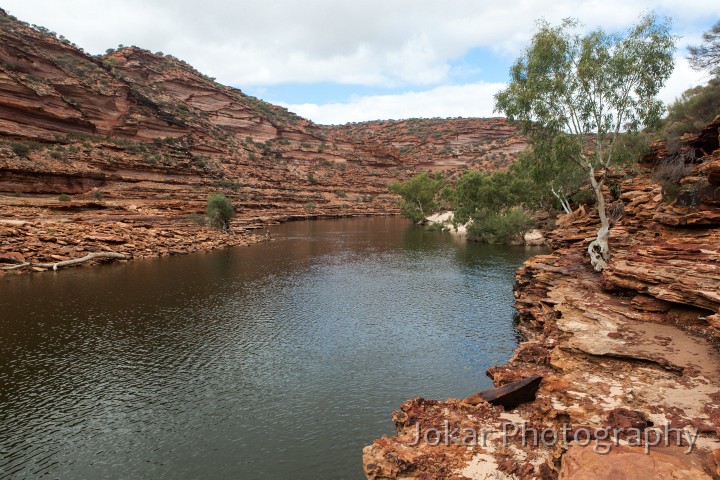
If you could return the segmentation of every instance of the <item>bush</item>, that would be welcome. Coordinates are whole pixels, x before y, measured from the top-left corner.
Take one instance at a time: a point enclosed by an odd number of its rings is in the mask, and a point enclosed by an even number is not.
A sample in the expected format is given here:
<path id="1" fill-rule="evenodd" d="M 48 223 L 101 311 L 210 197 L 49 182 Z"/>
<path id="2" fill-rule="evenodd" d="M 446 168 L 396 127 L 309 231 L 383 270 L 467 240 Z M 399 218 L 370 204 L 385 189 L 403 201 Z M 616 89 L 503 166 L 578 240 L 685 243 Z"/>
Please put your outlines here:
<path id="1" fill-rule="evenodd" d="M 200 215 L 196 214 L 192 214 L 188 217 L 190 221 L 196 225 L 201 226 L 206 226 L 207 224 L 207 219 L 204 217 Z"/>
<path id="2" fill-rule="evenodd" d="M 672 103 L 668 110 L 668 114 L 663 127 L 663 132 L 670 153 L 674 153 L 680 145 L 679 139 L 684 133 L 697 132 L 713 120 L 720 108 L 720 77 L 712 78 L 706 86 L 697 86 L 684 92 L 679 99 Z"/>
<path id="3" fill-rule="evenodd" d="M 663 158 L 657 165 L 653 178 L 661 185 L 663 200 L 666 203 L 671 203 L 677 199 L 682 190 L 680 185 L 680 181 L 691 173 L 691 166 L 687 161 L 694 162 L 694 151 L 687 151 L 684 155 L 681 149 L 673 155 Z"/>
<path id="4" fill-rule="evenodd" d="M 389 187 L 392 192 L 396 193 L 402 197 L 400 204 L 401 214 L 415 222 L 420 222 L 433 213 L 437 207 L 437 197 L 446 183 L 440 174 L 432 176 L 427 173 L 422 173 L 412 177 L 405 182 L 395 182 Z"/>
<path id="5" fill-rule="evenodd" d="M 524 234 L 529 230 L 534 227 L 535 223 L 533 218 L 518 207 L 515 207 L 499 213 L 488 212 L 487 214 L 478 216 L 473 218 L 473 222 L 468 226 L 468 239 L 486 243 L 496 244 L 522 242 Z"/>
<path id="6" fill-rule="evenodd" d="M 65 194 L 62 194 L 58 196 L 58 201 L 63 202 L 69 202 L 71 201 L 71 197 L 69 195 Z"/>
<path id="7" fill-rule="evenodd" d="M 662 188 L 662 198 L 665 204 L 669 204 L 675 201 L 678 197 L 682 191 L 682 187 L 678 184 L 674 182 L 668 180 L 660 179 L 659 182 Z"/>
<path id="8" fill-rule="evenodd" d="M 22 143 L 16 142 L 12 142 L 11 147 L 12 151 L 17 155 L 22 156 L 27 156 L 31 151 L 32 150 L 29 145 Z"/>
<path id="9" fill-rule="evenodd" d="M 212 193 L 208 196 L 207 205 L 207 214 L 209 223 L 213 227 L 224 230 L 229 230 L 230 226 L 230 222 L 235 213 L 234 208 L 228 199 L 222 193 Z"/>

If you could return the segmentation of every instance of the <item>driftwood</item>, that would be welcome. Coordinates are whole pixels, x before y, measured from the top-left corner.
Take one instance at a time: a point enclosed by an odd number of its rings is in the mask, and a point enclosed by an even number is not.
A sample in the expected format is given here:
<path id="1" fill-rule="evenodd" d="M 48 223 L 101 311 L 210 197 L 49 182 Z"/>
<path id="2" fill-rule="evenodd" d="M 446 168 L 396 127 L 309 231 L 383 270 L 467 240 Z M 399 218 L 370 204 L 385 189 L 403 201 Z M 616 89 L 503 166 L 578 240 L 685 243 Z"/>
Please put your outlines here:
<path id="1" fill-rule="evenodd" d="M 113 252 L 94 252 L 80 258 L 51 263 L 41 263 L 25 262 L 18 265 L 7 267 L 2 267 L 1 270 L 13 270 L 28 267 L 33 267 L 50 268 L 54 270 L 64 267 L 80 264 L 97 258 L 116 259 L 129 259 L 130 257 L 126 255 Z"/>
<path id="2" fill-rule="evenodd" d="M 506 410 L 510 410 L 521 404 L 535 400 L 536 393 L 543 378 L 537 374 L 518 381 L 513 382 L 503 386 L 483 391 L 467 397 L 464 401 L 474 405 L 486 401 L 494 405 L 502 405 Z"/>
<path id="3" fill-rule="evenodd" d="M 5 267 L 0 268 L 0 269 L 5 270 L 14 270 L 22 268 L 31 266 L 31 263 L 29 262 L 24 262 L 17 265 Z"/>

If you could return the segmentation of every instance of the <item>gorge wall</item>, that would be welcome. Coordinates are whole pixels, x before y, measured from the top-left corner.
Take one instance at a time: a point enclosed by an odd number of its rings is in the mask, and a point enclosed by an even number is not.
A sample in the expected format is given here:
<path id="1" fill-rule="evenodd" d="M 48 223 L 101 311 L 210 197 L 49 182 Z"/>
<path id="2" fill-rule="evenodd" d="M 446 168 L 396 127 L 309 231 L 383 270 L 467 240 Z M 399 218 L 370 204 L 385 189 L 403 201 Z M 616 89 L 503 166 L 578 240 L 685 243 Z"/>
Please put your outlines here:
<path id="1" fill-rule="evenodd" d="M 325 216 L 397 213 L 396 197 L 388 191 L 387 184 L 424 170 L 445 170 L 451 175 L 460 168 L 505 168 L 525 145 L 517 130 L 502 119 L 418 119 L 399 122 L 373 122 L 335 127 L 317 125 L 278 107 L 216 82 L 174 57 L 131 47 L 110 50 L 103 56 L 90 56 L 67 40 L 41 27 L 28 25 L 0 10 L 0 252 L 44 262 L 62 259 L 101 249 L 119 250 L 134 256 L 180 253 L 254 241 L 251 231 L 281 219 Z M 223 192 L 238 209 L 231 236 L 197 225 L 209 192 Z M 112 238 L 114 242 L 89 239 Z"/>

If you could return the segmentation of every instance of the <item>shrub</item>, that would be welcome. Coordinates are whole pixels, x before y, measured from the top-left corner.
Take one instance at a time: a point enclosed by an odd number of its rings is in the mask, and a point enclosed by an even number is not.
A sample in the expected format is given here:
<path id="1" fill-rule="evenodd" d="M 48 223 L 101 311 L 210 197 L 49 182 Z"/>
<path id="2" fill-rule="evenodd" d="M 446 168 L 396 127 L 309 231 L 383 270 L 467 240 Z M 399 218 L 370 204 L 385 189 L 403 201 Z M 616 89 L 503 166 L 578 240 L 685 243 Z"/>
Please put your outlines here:
<path id="1" fill-rule="evenodd" d="M 404 216 L 415 222 L 423 221 L 427 216 L 432 214 L 436 208 L 437 204 L 437 196 L 441 191 L 445 184 L 444 179 L 439 175 L 432 176 L 427 173 L 421 173 L 410 178 L 405 182 L 395 182 L 389 186 L 391 191 L 401 196 L 400 206 L 401 212 Z"/>
<path id="2" fill-rule="evenodd" d="M 222 193 L 212 193 L 208 195 L 207 206 L 207 215 L 210 225 L 213 227 L 224 230 L 229 230 L 230 226 L 230 222 L 234 215 L 234 208 L 228 199 Z"/>
<path id="3" fill-rule="evenodd" d="M 304 205 L 304 209 L 308 211 L 313 211 L 316 209 L 316 205 L 313 203 L 311 202 Z"/>
<path id="4" fill-rule="evenodd" d="M 190 221 L 195 224 L 201 226 L 206 226 L 207 224 L 207 219 L 204 217 L 200 215 L 196 214 L 191 214 L 189 217 Z"/>
<path id="5" fill-rule="evenodd" d="M 26 156 L 30 153 L 31 149 L 27 144 L 16 142 L 12 142 L 11 147 L 12 151 L 17 155 L 22 156 Z"/>
<path id="6" fill-rule="evenodd" d="M 62 194 L 58 196 L 58 201 L 63 202 L 69 202 L 71 201 L 71 197 L 69 195 L 65 194 Z"/>
<path id="7" fill-rule="evenodd" d="M 680 185 L 680 181 L 691 173 L 691 165 L 686 161 L 694 162 L 694 150 L 686 150 L 688 151 L 679 150 L 673 155 L 663 158 L 657 165 L 653 178 L 661 185 L 663 200 L 666 203 L 671 203 L 677 199 L 682 190 Z"/>
<path id="8" fill-rule="evenodd" d="M 684 92 L 679 99 L 670 105 L 667 117 L 664 122 L 663 131 L 664 136 L 667 141 L 668 151 L 673 154 L 680 146 L 679 138 L 685 133 L 698 131 L 714 119 L 720 109 L 720 76 L 710 80 L 707 85 L 694 87 Z"/>
<path id="9" fill-rule="evenodd" d="M 468 239 L 491 244 L 505 243 L 522 242 L 524 234 L 534 226 L 536 221 L 519 207 L 515 207 L 499 213 L 489 213 L 475 217 L 468 228 Z"/>
<path id="10" fill-rule="evenodd" d="M 659 182 L 662 188 L 662 196 L 664 203 L 669 204 L 675 201 L 679 195 L 682 189 L 680 185 L 674 182 L 668 180 L 660 179 Z"/>

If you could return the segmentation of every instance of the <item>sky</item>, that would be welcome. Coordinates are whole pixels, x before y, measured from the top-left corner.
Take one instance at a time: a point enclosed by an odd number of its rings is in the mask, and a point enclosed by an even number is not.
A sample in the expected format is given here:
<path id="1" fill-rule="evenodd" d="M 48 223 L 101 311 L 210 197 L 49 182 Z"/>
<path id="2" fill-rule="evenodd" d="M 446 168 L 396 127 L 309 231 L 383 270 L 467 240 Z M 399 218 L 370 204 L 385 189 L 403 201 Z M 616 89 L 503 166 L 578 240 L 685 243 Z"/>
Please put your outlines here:
<path id="1" fill-rule="evenodd" d="M 648 11 L 671 18 L 677 41 L 676 68 L 659 97 L 669 104 L 686 89 L 709 81 L 708 74 L 691 70 L 685 58 L 687 45 L 699 45 L 702 33 L 720 19 L 720 3 L 716 0 L 501 0 L 235 0 L 0 0 L 0 7 L 24 21 L 46 27 L 68 38 L 91 54 L 103 53 L 105 49 L 131 45 L 174 55 L 222 83 L 288 109 L 323 125 L 371 120 L 419 117 L 493 117 L 493 95 L 505 86 L 510 66 L 526 47 L 541 17 L 555 25 L 567 16 L 578 18 L 588 32 L 600 26 L 607 31 L 624 32 Z"/>

